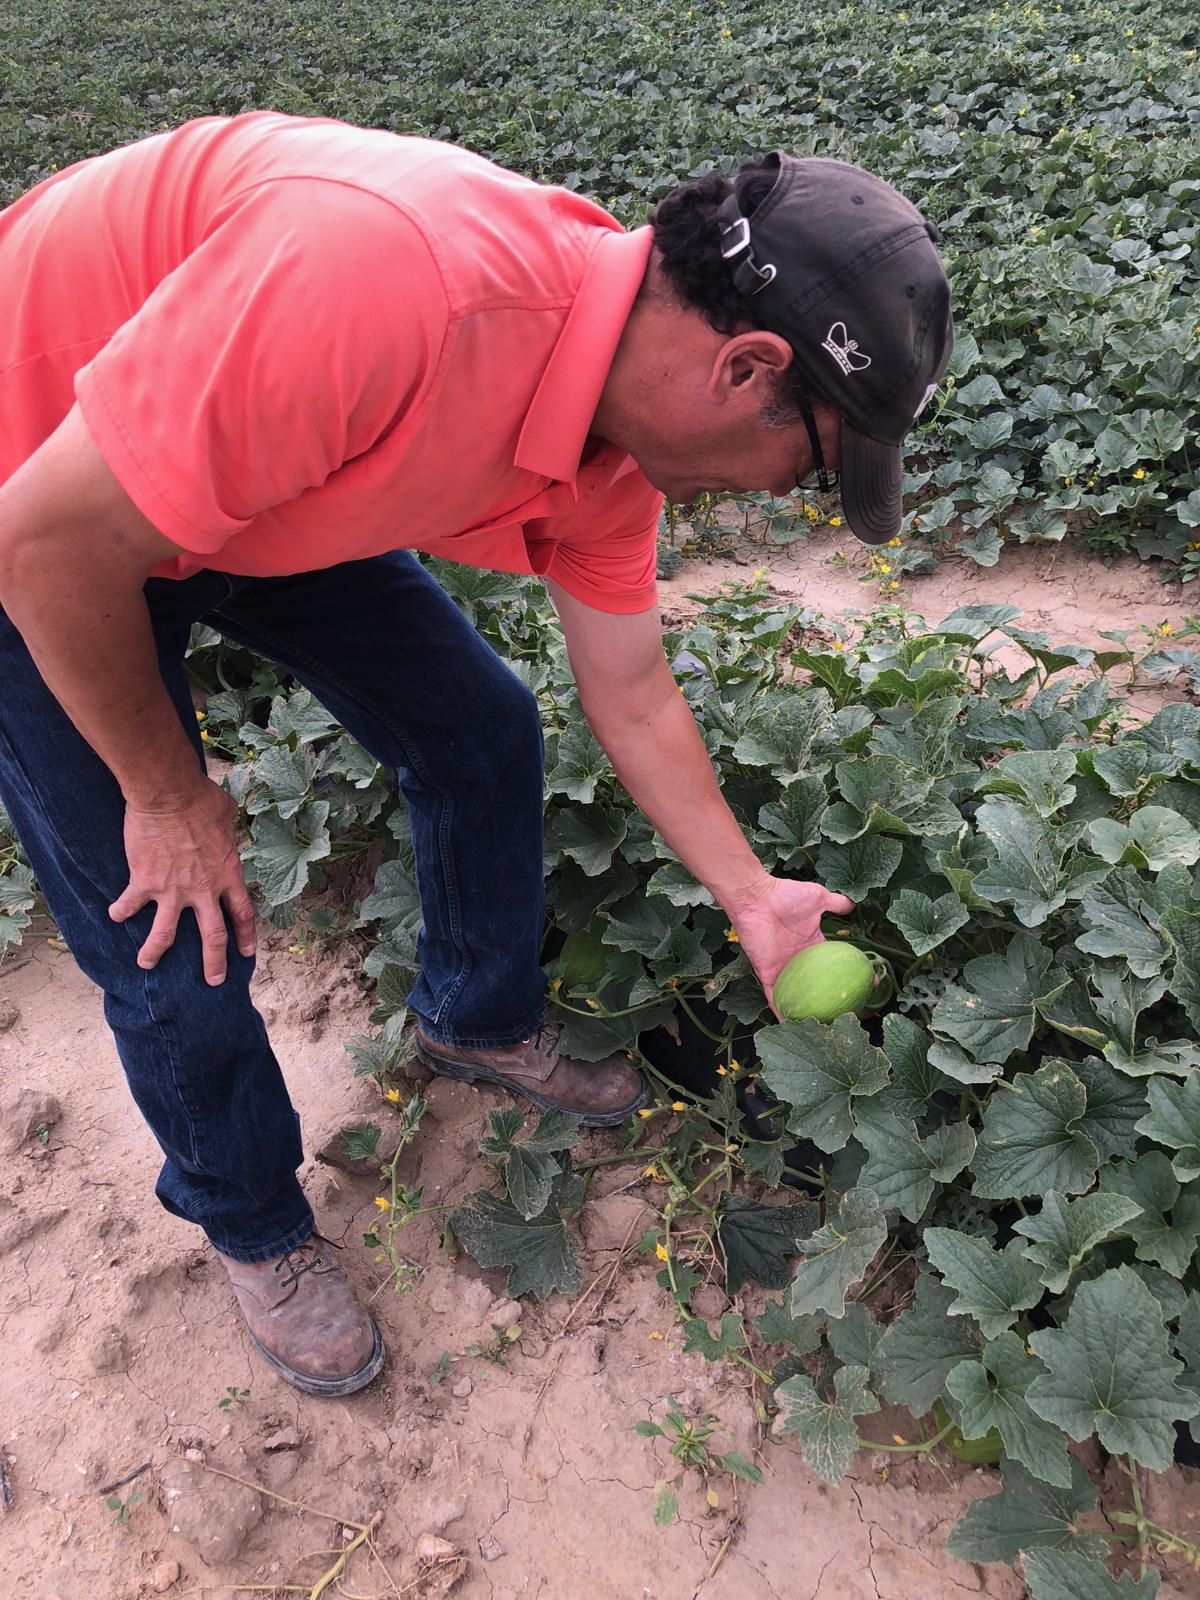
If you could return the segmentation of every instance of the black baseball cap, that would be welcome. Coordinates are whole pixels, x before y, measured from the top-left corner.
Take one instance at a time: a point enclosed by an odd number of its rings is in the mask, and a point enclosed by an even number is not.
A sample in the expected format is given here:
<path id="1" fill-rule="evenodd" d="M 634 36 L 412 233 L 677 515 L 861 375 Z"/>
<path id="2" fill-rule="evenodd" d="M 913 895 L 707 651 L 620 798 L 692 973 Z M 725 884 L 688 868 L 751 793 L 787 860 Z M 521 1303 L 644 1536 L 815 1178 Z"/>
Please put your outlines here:
<path id="1" fill-rule="evenodd" d="M 826 158 L 798 158 L 779 151 L 765 159 L 779 167 L 775 184 L 747 216 L 731 194 L 716 212 L 723 253 L 738 291 L 753 305 L 756 325 L 787 339 L 807 390 L 841 413 L 841 497 L 846 521 L 860 540 L 877 545 L 898 535 L 902 516 L 901 444 L 944 373 L 954 344 L 949 287 L 937 249 L 938 232 L 897 189 L 853 165 Z"/>

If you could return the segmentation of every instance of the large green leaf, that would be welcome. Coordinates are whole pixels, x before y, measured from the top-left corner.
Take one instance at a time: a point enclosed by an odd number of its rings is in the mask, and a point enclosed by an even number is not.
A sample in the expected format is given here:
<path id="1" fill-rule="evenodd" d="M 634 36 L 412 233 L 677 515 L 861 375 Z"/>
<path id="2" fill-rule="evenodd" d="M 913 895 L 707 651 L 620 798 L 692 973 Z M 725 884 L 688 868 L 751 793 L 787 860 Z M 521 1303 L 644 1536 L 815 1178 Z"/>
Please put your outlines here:
<path id="1" fill-rule="evenodd" d="M 1023 1552 L 1042 1549 L 1066 1550 L 1097 1559 L 1107 1552 L 1107 1543 L 1097 1534 L 1080 1528 L 1078 1519 L 1095 1505 L 1096 1493 L 1081 1462 L 1070 1458 L 1070 1486 L 1061 1487 L 1037 1480 L 1016 1460 L 1005 1460 L 1001 1465 L 1002 1489 L 998 1494 L 975 1501 L 948 1536 L 946 1551 L 964 1561 L 977 1562 L 1015 1561 Z"/>
<path id="2" fill-rule="evenodd" d="M 849 1470 L 858 1444 L 856 1417 L 878 1411 L 879 1403 L 867 1387 L 869 1375 L 866 1366 L 846 1365 L 833 1378 L 833 1398 L 827 1401 L 818 1394 L 811 1379 L 801 1375 L 792 1376 L 775 1390 L 775 1399 L 779 1409 L 771 1430 L 778 1435 L 795 1434 L 807 1464 L 826 1482 L 839 1485 Z"/>
<path id="3" fill-rule="evenodd" d="M 626 834 L 628 826 L 626 819 L 616 808 L 597 805 L 578 805 L 555 811 L 546 827 L 545 840 L 548 864 L 552 868 L 560 853 L 575 861 L 588 876 L 594 877 L 606 871 Z"/>
<path id="4" fill-rule="evenodd" d="M 888 1061 L 881 1049 L 871 1045 L 861 1024 L 849 1014 L 828 1025 L 810 1019 L 780 1023 L 760 1030 L 755 1040 L 766 1084 L 789 1108 L 787 1126 L 790 1132 L 810 1139 L 828 1153 L 842 1148 L 853 1133 L 852 1099 L 878 1093 L 888 1081 Z"/>
<path id="5" fill-rule="evenodd" d="M 1200 1072 L 1193 1071 L 1183 1083 L 1175 1083 L 1161 1077 L 1153 1077 L 1146 1083 L 1150 1110 L 1136 1125 L 1138 1132 L 1175 1152 L 1172 1165 L 1176 1177 L 1184 1184 L 1200 1176 Z"/>
<path id="6" fill-rule="evenodd" d="M 982 1438 L 994 1427 L 1000 1434 L 1008 1456 L 1022 1463 L 1038 1480 L 1069 1489 L 1071 1474 L 1065 1438 L 1060 1428 L 1037 1415 L 1030 1407 L 1025 1395 L 1034 1378 L 1045 1371 L 1042 1361 L 1029 1353 L 1022 1338 L 1005 1330 L 985 1347 L 978 1361 L 964 1361 L 950 1370 L 945 1387 L 961 1408 L 961 1429 L 968 1438 Z"/>
<path id="7" fill-rule="evenodd" d="M 945 1282 L 957 1292 L 957 1299 L 948 1307 L 951 1315 L 969 1315 L 977 1321 L 985 1338 L 992 1339 L 1011 1327 L 1021 1312 L 1036 1304 L 1043 1296 L 1043 1287 L 1037 1267 L 1022 1256 L 1020 1240 L 1012 1240 L 1002 1252 L 984 1239 L 945 1228 L 929 1227 L 922 1235 L 931 1264 L 941 1273 Z"/>
<path id="8" fill-rule="evenodd" d="M 821 843 L 820 819 L 828 804 L 825 780 L 817 774 L 797 779 L 786 786 L 777 802 L 765 805 L 760 810 L 758 820 L 760 846 L 769 840 L 774 846 L 779 864 L 786 869 L 804 862 L 807 852 Z"/>
<path id="9" fill-rule="evenodd" d="M 529 1291 L 543 1301 L 553 1292 L 576 1294 L 582 1283 L 576 1241 L 557 1205 L 551 1202 L 541 1214 L 526 1220 L 508 1200 L 481 1189 L 467 1196 L 450 1216 L 454 1232 L 464 1247 L 482 1267 L 508 1267 L 507 1293 L 514 1299 Z"/>
<path id="10" fill-rule="evenodd" d="M 879 834 L 867 834 L 846 844 L 824 843 L 817 854 L 816 875 L 824 886 L 834 892 L 845 894 L 855 901 L 865 900 L 872 890 L 884 887 L 892 878 L 902 859 L 903 847 L 901 840 Z"/>
<path id="11" fill-rule="evenodd" d="M 1010 800 L 993 800 L 981 805 L 975 819 L 993 849 L 993 858 L 987 867 L 974 878 L 974 891 L 988 901 L 1012 904 L 1016 917 L 1028 927 L 1038 926 L 1065 904 L 1070 883 L 1061 870 L 1066 846 L 1060 832 L 1028 806 Z"/>
<path id="12" fill-rule="evenodd" d="M 1164 1471 L 1173 1461 L 1175 1423 L 1200 1413 L 1200 1398 L 1177 1385 L 1182 1366 L 1170 1353 L 1167 1336 L 1156 1299 L 1133 1271 L 1123 1266 L 1079 1286 L 1063 1326 L 1031 1332 L 1028 1341 L 1049 1370 L 1031 1383 L 1027 1395 L 1033 1410 L 1080 1442 L 1096 1433 L 1104 1447 L 1114 1454 L 1129 1454 L 1137 1463 Z"/>
<path id="13" fill-rule="evenodd" d="M 955 1040 L 976 1062 L 1003 1064 L 1014 1051 L 1026 1048 L 1033 1034 L 1037 1002 L 1061 987 L 1046 980 L 1052 954 L 1031 934 L 1014 935 L 1003 953 L 975 958 L 963 967 L 964 986 L 952 985 L 932 1013 L 931 1026 L 934 1033 Z"/>
<path id="14" fill-rule="evenodd" d="M 967 1124 L 948 1125 L 924 1140 L 918 1138 L 914 1121 L 902 1119 L 876 1101 L 866 1102 L 857 1114 L 856 1138 L 868 1150 L 868 1159 L 860 1172 L 859 1182 L 875 1190 L 884 1209 L 896 1208 L 913 1223 L 921 1218 L 938 1184 L 951 1182 L 968 1163 L 975 1148 L 975 1136 Z"/>
<path id="15" fill-rule="evenodd" d="M 1162 1151 L 1152 1150 L 1131 1161 L 1120 1161 L 1106 1168 L 1101 1179 L 1101 1187 L 1105 1192 L 1124 1195 L 1138 1204 L 1142 1214 L 1130 1220 L 1125 1229 L 1136 1242 L 1136 1256 L 1141 1260 L 1156 1263 L 1178 1278 L 1182 1278 L 1190 1265 L 1200 1239 L 1200 1193 L 1193 1187 L 1183 1189 L 1172 1168 L 1169 1159 Z"/>
<path id="16" fill-rule="evenodd" d="M 979 793 L 1015 794 L 1029 802 L 1040 817 L 1047 818 L 1072 802 L 1076 793 L 1075 785 L 1070 781 L 1076 773 L 1077 757 L 1072 751 L 1020 751 L 1004 757 L 985 776 L 976 787 Z"/>
<path id="17" fill-rule="evenodd" d="M 956 893 L 949 892 L 935 900 L 916 890 L 902 889 L 893 897 L 886 914 L 909 944 L 915 955 L 922 956 L 943 943 L 969 921 L 969 911 Z"/>
<path id="18" fill-rule="evenodd" d="M 547 791 L 553 794 L 562 794 L 581 805 L 591 805 L 595 798 L 598 784 L 611 770 L 607 756 L 585 722 L 571 725 L 560 737 L 557 749 L 557 762 L 547 775 Z"/>
<path id="19" fill-rule="evenodd" d="M 988 1100 L 972 1168 L 975 1175 L 974 1194 L 987 1199 L 1016 1199 L 1054 1189 L 1070 1195 L 1085 1192 L 1095 1180 L 1099 1158 L 1096 1145 L 1083 1129 L 1088 1097 L 1081 1079 L 1065 1064 L 1057 1063 L 1016 1077 L 1006 1091 L 995 1091 Z"/>
<path id="20" fill-rule="evenodd" d="M 733 759 L 746 765 L 769 768 L 773 775 L 784 782 L 807 773 L 815 745 L 832 720 L 833 708 L 828 691 L 819 689 L 795 690 L 768 697 L 751 717 L 745 732 L 734 746 Z"/>
<path id="21" fill-rule="evenodd" d="M 978 1359 L 984 1342 L 977 1326 L 967 1317 L 950 1317 L 949 1309 L 955 1295 L 932 1274 L 923 1272 L 917 1280 L 913 1305 L 893 1322 L 876 1348 L 874 1368 L 879 1375 L 882 1394 L 891 1402 L 905 1407 L 915 1417 L 922 1417 L 944 1393 L 948 1373 L 963 1360 Z"/>
<path id="22" fill-rule="evenodd" d="M 1100 1560 L 1064 1550 L 1034 1550 L 1022 1556 L 1022 1568 L 1029 1592 L 1029 1600 L 1156 1600 L 1161 1579 L 1157 1572 L 1149 1570 L 1136 1580 L 1129 1571 L 1114 1579 Z"/>
<path id="23" fill-rule="evenodd" d="M 1104 957 L 1122 957 L 1138 977 L 1151 978 L 1160 971 L 1170 955 L 1170 946 L 1157 930 L 1154 910 L 1146 903 L 1144 882 L 1133 867 L 1119 867 L 1102 882 L 1089 887 L 1081 898 L 1079 912 L 1086 931 L 1075 941 L 1081 950 Z"/>
<path id="24" fill-rule="evenodd" d="M 332 846 L 328 825 L 330 807 L 326 801 L 314 801 L 304 806 L 288 821 L 272 810 L 255 817 L 251 826 L 251 843 L 244 855 L 248 877 L 260 885 L 267 906 L 283 905 L 296 898 L 308 883 L 310 865 L 329 856 Z"/>
<path id="25" fill-rule="evenodd" d="M 1069 1277 L 1085 1261 L 1096 1246 L 1123 1229 L 1130 1220 L 1142 1213 L 1138 1203 L 1125 1195 L 1097 1192 L 1069 1200 L 1051 1188 L 1044 1196 L 1040 1211 L 1036 1215 L 1022 1217 L 1013 1224 L 1015 1230 L 1031 1241 L 1022 1252 L 1040 1268 L 1043 1283 L 1051 1293 L 1060 1294 L 1065 1290 Z"/>
<path id="26" fill-rule="evenodd" d="M 721 1205 L 718 1235 L 726 1264 L 726 1291 L 732 1297 L 749 1278 L 768 1288 L 784 1288 L 792 1278 L 787 1259 L 797 1254 L 797 1241 L 812 1234 L 819 1221 L 819 1207 L 815 1202 L 786 1206 L 765 1206 L 739 1195 L 728 1194 Z"/>
<path id="27" fill-rule="evenodd" d="M 837 1319 L 844 1314 L 846 1293 L 861 1280 L 887 1236 L 887 1225 L 876 1195 L 868 1188 L 854 1188 L 840 1198 L 835 1211 L 817 1232 L 796 1242 L 803 1259 L 795 1271 L 789 1308 L 794 1317 L 822 1311 Z"/>
<path id="28" fill-rule="evenodd" d="M 892 1080 L 872 1102 L 885 1107 L 897 1118 L 914 1121 L 926 1118 L 934 1094 L 950 1083 L 928 1060 L 930 1039 L 928 1033 L 909 1017 L 895 1010 L 883 1018 L 883 1047 L 892 1068 Z"/>

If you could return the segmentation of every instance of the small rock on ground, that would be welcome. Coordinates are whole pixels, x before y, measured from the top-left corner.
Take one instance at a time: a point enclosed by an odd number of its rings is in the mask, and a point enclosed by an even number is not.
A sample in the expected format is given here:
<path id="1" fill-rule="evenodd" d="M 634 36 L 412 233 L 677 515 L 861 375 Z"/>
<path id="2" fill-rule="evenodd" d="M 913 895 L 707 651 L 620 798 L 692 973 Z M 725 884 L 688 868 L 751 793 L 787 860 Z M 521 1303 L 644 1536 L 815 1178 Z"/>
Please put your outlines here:
<path id="1" fill-rule="evenodd" d="M 158 1476 L 166 1504 L 170 1530 L 190 1542 L 207 1565 L 215 1565 L 235 1559 L 249 1533 L 263 1518 L 263 1505 L 261 1496 L 244 1485 L 207 1472 L 197 1463 L 172 1459 L 165 1463 Z M 241 1463 L 233 1470 L 245 1470 Z"/>
<path id="2" fill-rule="evenodd" d="M 25 1087 L 6 1101 L 0 1111 L 0 1140 L 6 1154 L 15 1154 L 21 1146 L 36 1135 L 39 1126 L 49 1128 L 61 1121 L 62 1111 L 59 1100 L 47 1092 Z"/>
<path id="3" fill-rule="evenodd" d="M 151 1577 L 151 1588 L 156 1593 L 166 1593 L 178 1580 L 181 1573 L 180 1564 L 176 1561 L 165 1561 L 158 1564 L 153 1570 Z"/>

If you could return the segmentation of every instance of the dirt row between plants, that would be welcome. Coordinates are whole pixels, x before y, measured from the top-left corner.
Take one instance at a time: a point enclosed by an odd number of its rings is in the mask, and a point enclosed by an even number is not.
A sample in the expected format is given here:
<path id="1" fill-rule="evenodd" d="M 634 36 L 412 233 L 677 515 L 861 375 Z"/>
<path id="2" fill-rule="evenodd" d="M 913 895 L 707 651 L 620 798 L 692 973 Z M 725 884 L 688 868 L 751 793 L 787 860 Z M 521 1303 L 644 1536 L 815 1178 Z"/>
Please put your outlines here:
<path id="1" fill-rule="evenodd" d="M 650 1222 L 657 1188 L 636 1165 L 599 1168 L 581 1219 L 585 1294 L 515 1307 L 503 1297 L 503 1277 L 441 1250 L 437 1215 L 418 1219 L 403 1238 L 416 1271 L 406 1294 L 385 1289 L 373 1303 L 391 1353 L 383 1378 L 361 1395 L 333 1403 L 300 1396 L 256 1363 L 239 1328 L 222 1274 L 196 1232 L 161 1211 L 151 1195 L 158 1153 L 126 1093 L 96 992 L 64 953 L 37 940 L 0 967 L 0 1263 L 0 1419 L 12 1508 L 0 1512 L 0 1596 L 23 1600 L 138 1600 L 155 1593 L 229 1600 L 236 1594 L 306 1594 L 349 1548 L 345 1573 L 326 1594 L 503 1600 L 831 1600 L 936 1600 L 961 1595 L 1020 1600 L 1024 1586 L 1008 1568 L 967 1566 L 944 1555 L 944 1536 L 970 1500 L 997 1487 L 992 1471 L 865 1451 L 840 1490 L 817 1481 L 787 1444 L 765 1441 L 747 1372 L 685 1354 L 651 1261 L 624 1253 Z M 342 1041 L 365 1029 L 371 1003 L 352 952 L 294 954 L 286 935 L 266 929 L 256 991 L 305 1127 L 306 1181 L 324 1231 L 345 1248 L 348 1269 L 368 1287 L 382 1272 L 361 1239 L 376 1219 L 374 1173 L 347 1167 L 339 1129 L 393 1115 L 371 1083 L 352 1081 Z M 967 601 L 1030 599 L 1024 621 L 1057 637 L 1093 642 L 1096 628 L 1182 620 L 1182 598 L 1131 564 L 1108 571 L 1063 551 L 1049 570 L 1018 551 L 991 573 L 956 568 L 909 585 L 912 602 L 933 621 Z M 477 1143 L 497 1094 L 437 1081 L 420 1137 L 402 1160 L 402 1180 L 424 1187 L 426 1203 L 451 1203 L 487 1180 Z M 656 1485 L 676 1475 L 663 1441 L 634 1434 L 636 1420 L 661 1417 L 667 1395 L 722 1422 L 713 1444 L 751 1456 L 766 1473 L 762 1487 L 719 1482 L 715 1508 L 694 1472 L 679 1486 L 680 1518 L 659 1529 L 652 1516 Z M 870 603 L 850 570 L 822 566 L 823 545 L 769 558 L 779 587 L 826 611 Z M 1177 1471 L 1151 1481 L 1146 1514 L 1185 1533 L 1198 1525 L 1197 1474 Z M 664 605 L 749 569 L 728 563 L 693 566 L 664 590 Z M 1200 1577 L 1173 1569 L 1159 1600 L 1199 1600 Z M 518 1321 L 502 1366 L 469 1351 Z M 899 1412 L 864 1419 L 865 1431 L 882 1442 L 911 1425 Z M 617 1132 L 585 1134 L 581 1158 L 616 1149 Z M 709 1285 L 697 1308 L 716 1318 L 725 1298 Z M 738 1306 L 757 1310 L 765 1295 L 741 1295 Z"/>

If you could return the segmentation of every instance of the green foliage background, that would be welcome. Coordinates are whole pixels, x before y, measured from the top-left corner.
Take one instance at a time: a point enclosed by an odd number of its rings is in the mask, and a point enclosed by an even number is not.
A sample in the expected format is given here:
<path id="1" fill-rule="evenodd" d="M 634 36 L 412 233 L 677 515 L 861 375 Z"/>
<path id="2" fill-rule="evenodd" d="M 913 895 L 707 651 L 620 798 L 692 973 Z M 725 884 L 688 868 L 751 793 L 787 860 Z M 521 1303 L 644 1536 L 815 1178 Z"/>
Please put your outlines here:
<path id="1" fill-rule="evenodd" d="M 918 538 L 993 563 L 1004 540 L 1054 541 L 1076 528 L 1103 553 L 1129 548 L 1166 559 L 1168 572 L 1188 579 L 1200 571 L 1200 297 L 1200 21 L 1192 0 L 985 7 L 972 0 L 900 8 L 726 0 L 713 4 L 528 0 L 405 4 L 206 0 L 180 7 L 145 0 L 24 3 L 0 14 L 0 204 L 62 165 L 197 115 L 270 107 L 455 140 L 528 174 L 586 190 L 635 225 L 652 199 L 677 180 L 771 146 L 854 159 L 901 185 L 943 229 L 962 339 L 943 409 L 926 421 L 910 474 L 910 527 Z"/>

